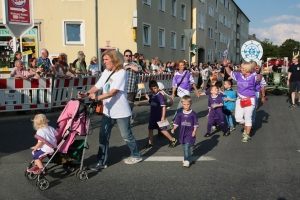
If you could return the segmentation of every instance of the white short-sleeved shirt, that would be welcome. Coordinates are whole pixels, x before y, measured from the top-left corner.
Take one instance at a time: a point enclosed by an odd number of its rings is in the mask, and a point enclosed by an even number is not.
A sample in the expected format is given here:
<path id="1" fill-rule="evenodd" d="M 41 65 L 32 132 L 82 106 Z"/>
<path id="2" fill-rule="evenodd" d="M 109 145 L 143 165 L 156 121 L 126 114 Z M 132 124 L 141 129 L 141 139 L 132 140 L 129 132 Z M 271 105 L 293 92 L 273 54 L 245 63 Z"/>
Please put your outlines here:
<path id="1" fill-rule="evenodd" d="M 58 134 L 56 130 L 52 127 L 51 126 L 47 126 L 47 127 L 37 130 L 37 135 L 44 139 L 55 147 L 57 147 L 57 144 L 56 137 Z M 54 151 L 54 150 L 45 144 L 43 144 L 40 148 L 42 152 L 50 153 Z M 39 142 L 41 142 L 40 140 Z"/>
<path id="2" fill-rule="evenodd" d="M 127 98 L 127 92 L 126 92 L 128 79 L 126 71 L 122 69 L 112 75 L 106 83 L 106 81 L 112 72 L 105 69 L 102 75 L 98 81 L 95 86 L 99 89 L 103 89 L 103 94 L 107 93 L 108 92 L 113 89 L 116 89 L 120 91 L 114 96 L 110 98 L 103 100 L 104 106 L 104 108 L 103 113 L 108 116 L 114 119 L 122 118 L 127 117 L 132 115 L 131 111 Z"/>

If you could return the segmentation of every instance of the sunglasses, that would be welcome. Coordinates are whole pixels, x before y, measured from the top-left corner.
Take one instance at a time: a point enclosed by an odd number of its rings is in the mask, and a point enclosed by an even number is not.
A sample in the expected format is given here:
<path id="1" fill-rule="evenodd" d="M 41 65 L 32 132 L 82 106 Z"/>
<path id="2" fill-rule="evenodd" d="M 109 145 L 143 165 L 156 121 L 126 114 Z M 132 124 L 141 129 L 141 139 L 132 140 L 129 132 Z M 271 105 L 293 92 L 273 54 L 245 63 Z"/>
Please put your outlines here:
<path id="1" fill-rule="evenodd" d="M 133 55 L 125 55 L 125 57 L 131 57 Z"/>

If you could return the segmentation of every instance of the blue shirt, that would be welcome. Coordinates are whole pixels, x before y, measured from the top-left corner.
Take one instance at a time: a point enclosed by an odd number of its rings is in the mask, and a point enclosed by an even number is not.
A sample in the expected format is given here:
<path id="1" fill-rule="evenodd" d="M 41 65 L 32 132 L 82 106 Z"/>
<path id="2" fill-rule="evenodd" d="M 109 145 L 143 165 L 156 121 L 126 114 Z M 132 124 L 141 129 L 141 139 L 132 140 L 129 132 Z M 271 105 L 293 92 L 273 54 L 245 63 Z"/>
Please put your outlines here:
<path id="1" fill-rule="evenodd" d="M 41 57 L 38 57 L 37 61 L 38 65 L 40 64 L 44 65 L 44 70 L 48 72 L 49 72 L 51 65 L 50 59 L 48 58 L 44 59 L 41 55 Z"/>
<path id="2" fill-rule="evenodd" d="M 236 102 L 236 92 L 232 90 L 225 90 L 225 95 L 224 93 L 222 97 L 223 99 L 224 103 L 223 104 L 225 109 L 227 109 L 231 111 L 235 110 L 234 109 L 235 102 L 229 101 L 225 102 L 227 101 L 224 101 L 225 97 L 226 98 L 234 99 Z"/>

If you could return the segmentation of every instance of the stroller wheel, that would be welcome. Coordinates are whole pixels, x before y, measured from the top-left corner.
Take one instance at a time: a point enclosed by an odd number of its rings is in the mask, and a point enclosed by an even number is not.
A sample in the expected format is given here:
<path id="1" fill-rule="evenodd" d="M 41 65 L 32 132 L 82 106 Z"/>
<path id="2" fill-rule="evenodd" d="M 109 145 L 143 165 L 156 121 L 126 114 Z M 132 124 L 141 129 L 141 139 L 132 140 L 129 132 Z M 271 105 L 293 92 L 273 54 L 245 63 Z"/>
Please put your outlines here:
<path id="1" fill-rule="evenodd" d="M 34 174 L 35 173 L 25 171 L 25 177 L 29 180 L 36 180 L 38 175 Z"/>
<path id="2" fill-rule="evenodd" d="M 44 178 L 40 179 L 37 183 L 37 187 L 41 190 L 43 191 L 49 188 L 49 181 L 47 179 Z"/>
<path id="3" fill-rule="evenodd" d="M 77 170 L 75 174 L 76 176 L 79 180 L 84 180 L 88 179 L 88 175 L 87 171 L 82 170 L 84 171 L 79 170 L 78 172 Z"/>

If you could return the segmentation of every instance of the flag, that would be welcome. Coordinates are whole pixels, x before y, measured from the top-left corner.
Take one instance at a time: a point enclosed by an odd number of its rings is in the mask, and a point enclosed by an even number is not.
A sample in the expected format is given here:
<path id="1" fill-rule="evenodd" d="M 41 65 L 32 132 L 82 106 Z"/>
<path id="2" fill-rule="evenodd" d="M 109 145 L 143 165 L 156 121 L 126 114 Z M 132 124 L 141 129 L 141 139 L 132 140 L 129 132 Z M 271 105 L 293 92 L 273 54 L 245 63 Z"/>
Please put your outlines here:
<path id="1" fill-rule="evenodd" d="M 222 61 L 223 65 L 226 65 L 227 63 L 227 58 L 229 46 L 229 42 L 226 49 L 223 53 L 222 56 L 223 57 Z"/>

